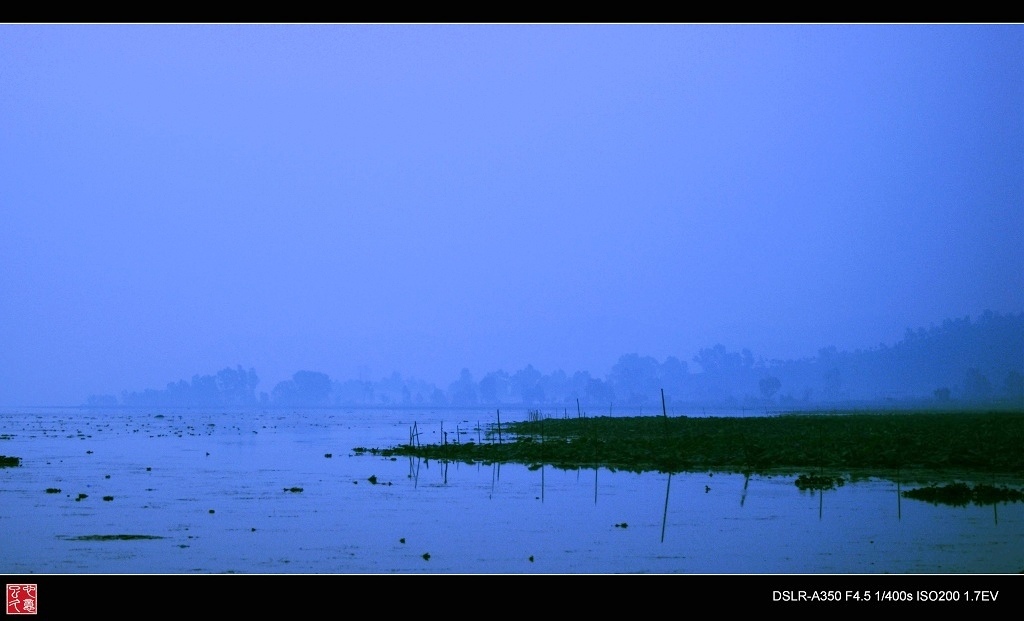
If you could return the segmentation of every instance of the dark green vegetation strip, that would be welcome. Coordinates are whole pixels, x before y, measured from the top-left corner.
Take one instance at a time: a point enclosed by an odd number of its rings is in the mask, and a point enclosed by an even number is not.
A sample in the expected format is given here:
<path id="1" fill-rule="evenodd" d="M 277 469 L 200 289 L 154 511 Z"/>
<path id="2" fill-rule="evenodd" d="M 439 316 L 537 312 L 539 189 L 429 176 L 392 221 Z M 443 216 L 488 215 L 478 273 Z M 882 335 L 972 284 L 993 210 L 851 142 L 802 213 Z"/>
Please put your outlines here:
<path id="1" fill-rule="evenodd" d="M 1024 502 L 1024 492 L 1006 487 L 978 484 L 973 487 L 961 482 L 938 486 L 929 486 L 903 492 L 904 497 L 926 501 L 935 504 L 942 504 L 958 506 L 965 506 L 971 503 L 978 505 L 988 505 L 1001 502 Z"/>
<path id="2" fill-rule="evenodd" d="M 116 534 L 114 535 L 85 535 L 73 537 L 65 537 L 66 540 L 75 541 L 105 541 L 138 540 L 147 540 L 162 539 L 165 537 L 149 535 L 129 534 Z"/>
<path id="3" fill-rule="evenodd" d="M 0 467 L 15 467 L 20 466 L 21 459 L 17 457 L 6 456 L 4 455 L 0 455 Z"/>
<path id="4" fill-rule="evenodd" d="M 897 469 L 1000 473 L 1018 476 L 1024 474 L 1024 412 L 918 412 L 809 414 L 741 418 L 635 417 L 611 417 L 551 419 L 503 424 L 504 443 L 499 444 L 494 429 L 483 444 L 471 442 L 416 446 L 403 445 L 387 449 L 368 449 L 374 454 L 485 463 L 508 462 L 535 465 L 546 464 L 565 469 L 602 467 L 630 471 L 691 472 L 707 470 L 740 472 L 805 471 L 812 469 L 893 471 Z"/>

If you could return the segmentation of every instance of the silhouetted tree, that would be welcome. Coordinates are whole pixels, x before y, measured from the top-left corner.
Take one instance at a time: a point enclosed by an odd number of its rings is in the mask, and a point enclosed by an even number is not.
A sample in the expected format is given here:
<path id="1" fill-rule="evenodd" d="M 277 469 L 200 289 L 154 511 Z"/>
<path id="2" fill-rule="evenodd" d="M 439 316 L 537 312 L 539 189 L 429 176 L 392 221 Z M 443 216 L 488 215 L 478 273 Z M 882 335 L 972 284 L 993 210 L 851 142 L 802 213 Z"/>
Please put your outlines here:
<path id="1" fill-rule="evenodd" d="M 964 381 L 964 395 L 968 400 L 977 401 L 984 401 L 990 399 L 992 395 L 992 387 L 989 379 L 976 368 L 973 367 L 968 369 Z"/>
<path id="2" fill-rule="evenodd" d="M 278 383 L 272 391 L 271 396 L 275 405 L 292 406 L 307 406 L 307 407 L 328 405 L 332 386 L 329 376 L 323 373 L 310 371 L 299 371 L 294 374 L 291 380 L 286 380 Z"/>
<path id="3" fill-rule="evenodd" d="M 781 382 L 777 377 L 771 376 L 766 376 L 759 381 L 759 388 L 762 395 L 765 399 L 771 399 L 781 387 Z"/>
<path id="4" fill-rule="evenodd" d="M 655 358 L 648 356 L 642 356 L 634 353 L 621 356 L 612 368 L 609 376 L 609 380 L 618 396 L 631 404 L 640 405 L 648 401 L 660 403 L 660 386 L 659 376 L 660 366 Z"/>
<path id="5" fill-rule="evenodd" d="M 592 378 L 587 381 L 586 388 L 586 403 L 595 404 L 602 407 L 615 401 L 616 394 L 611 384 L 596 378 Z"/>
<path id="6" fill-rule="evenodd" d="M 549 403 L 556 403 L 565 402 L 572 391 L 571 385 L 571 381 L 567 374 L 561 369 L 556 369 L 550 373 L 542 376 L 538 383 L 539 389 L 545 401 Z"/>
<path id="7" fill-rule="evenodd" d="M 215 379 L 221 402 L 225 405 L 234 406 L 251 405 L 257 402 L 255 390 L 259 382 L 255 370 L 250 368 L 247 372 L 239 365 L 234 369 L 227 367 L 218 372 Z"/>
<path id="8" fill-rule="evenodd" d="M 713 374 L 722 374 L 739 368 L 743 366 L 743 358 L 740 353 L 728 352 L 723 344 L 717 344 L 711 348 L 702 348 L 692 360 L 701 365 L 704 373 Z"/>
<path id="9" fill-rule="evenodd" d="M 1024 375 L 1012 369 L 1004 379 L 1003 388 L 1005 396 L 1012 401 L 1016 401 L 1020 405 L 1024 405 L 1024 391 Z"/>
<path id="10" fill-rule="evenodd" d="M 507 373 L 502 370 L 487 373 L 479 383 L 479 393 L 481 401 L 488 404 L 496 404 L 504 402 L 510 396 L 510 379 Z"/>
<path id="11" fill-rule="evenodd" d="M 478 402 L 476 385 L 468 368 L 463 368 L 457 381 L 451 384 L 448 391 L 449 397 L 449 402 L 454 405 L 474 405 Z"/>
<path id="12" fill-rule="evenodd" d="M 519 397 L 523 404 L 543 403 L 544 399 L 543 389 L 540 385 L 540 381 L 542 374 L 530 364 L 514 374 L 511 379 L 512 389 L 513 395 Z"/>
<path id="13" fill-rule="evenodd" d="M 659 388 L 664 388 L 667 397 L 670 401 L 674 399 L 681 399 L 687 390 L 687 381 L 689 376 L 687 363 L 673 356 L 669 356 L 662 363 L 658 371 L 658 378 Z"/>

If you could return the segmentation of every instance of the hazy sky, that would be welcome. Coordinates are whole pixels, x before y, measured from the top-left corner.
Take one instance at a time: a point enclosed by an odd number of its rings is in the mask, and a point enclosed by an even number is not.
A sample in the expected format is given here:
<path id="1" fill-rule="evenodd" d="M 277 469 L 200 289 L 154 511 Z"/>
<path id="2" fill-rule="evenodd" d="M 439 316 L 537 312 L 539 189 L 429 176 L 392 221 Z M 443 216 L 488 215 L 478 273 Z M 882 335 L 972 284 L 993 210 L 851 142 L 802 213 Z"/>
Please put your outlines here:
<path id="1" fill-rule="evenodd" d="M 624 352 L 690 360 L 699 348 L 720 344 L 768 358 L 805 357 L 830 344 L 845 350 L 896 342 L 907 327 L 929 326 L 949 317 L 1024 311 L 1024 27 L 1015 25 L 0 25 L 0 405 L 81 404 L 89 394 L 153 388 L 230 366 L 256 367 L 263 392 L 300 369 L 374 380 L 397 371 L 446 386 L 467 366 L 477 379 L 492 369 L 587 370 L 601 378 Z"/>

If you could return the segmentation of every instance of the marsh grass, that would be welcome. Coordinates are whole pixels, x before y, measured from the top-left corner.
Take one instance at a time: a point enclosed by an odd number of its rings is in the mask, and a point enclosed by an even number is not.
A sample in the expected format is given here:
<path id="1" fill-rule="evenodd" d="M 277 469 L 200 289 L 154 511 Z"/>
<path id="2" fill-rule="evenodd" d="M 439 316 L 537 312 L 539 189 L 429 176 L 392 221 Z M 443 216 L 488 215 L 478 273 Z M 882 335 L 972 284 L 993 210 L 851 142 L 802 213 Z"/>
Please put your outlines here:
<path id="1" fill-rule="evenodd" d="M 565 469 L 606 467 L 612 470 L 678 472 L 718 471 L 748 473 L 795 472 L 805 471 L 858 472 L 857 476 L 891 476 L 894 471 L 908 471 L 996 473 L 1017 477 L 1024 476 L 1024 412 L 854 412 L 825 414 L 798 414 L 760 417 L 715 417 L 701 418 L 652 416 L 551 419 L 504 423 L 504 443 L 464 443 L 457 445 L 402 445 L 385 449 L 362 449 L 383 456 L 415 456 L 430 459 L 488 463 L 507 462 L 534 465 L 546 464 Z"/>

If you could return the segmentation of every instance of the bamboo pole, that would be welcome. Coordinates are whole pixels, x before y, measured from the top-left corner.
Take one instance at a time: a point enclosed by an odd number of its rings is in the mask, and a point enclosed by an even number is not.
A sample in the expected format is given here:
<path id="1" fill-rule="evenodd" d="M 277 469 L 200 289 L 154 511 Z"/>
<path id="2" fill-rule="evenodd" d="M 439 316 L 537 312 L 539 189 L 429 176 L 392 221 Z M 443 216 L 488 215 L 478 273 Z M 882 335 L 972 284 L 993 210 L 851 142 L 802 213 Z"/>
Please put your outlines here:
<path id="1" fill-rule="evenodd" d="M 663 409 L 664 431 L 665 437 L 667 438 L 669 434 L 668 421 L 664 390 L 665 389 L 661 388 L 661 398 Z"/>
<path id="2" fill-rule="evenodd" d="M 544 440 L 545 436 L 544 431 L 544 420 L 542 416 L 540 420 L 541 426 L 541 448 L 540 452 L 541 462 L 541 502 L 544 503 L 545 490 L 544 445 Z"/>

